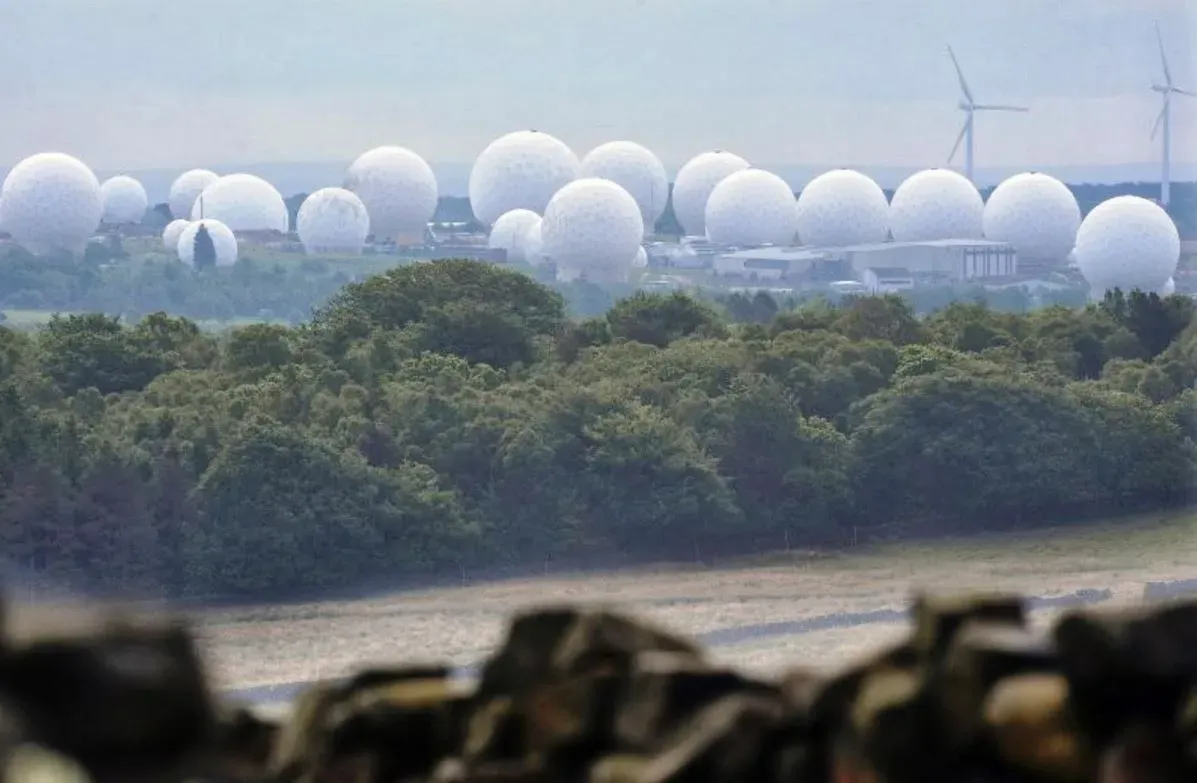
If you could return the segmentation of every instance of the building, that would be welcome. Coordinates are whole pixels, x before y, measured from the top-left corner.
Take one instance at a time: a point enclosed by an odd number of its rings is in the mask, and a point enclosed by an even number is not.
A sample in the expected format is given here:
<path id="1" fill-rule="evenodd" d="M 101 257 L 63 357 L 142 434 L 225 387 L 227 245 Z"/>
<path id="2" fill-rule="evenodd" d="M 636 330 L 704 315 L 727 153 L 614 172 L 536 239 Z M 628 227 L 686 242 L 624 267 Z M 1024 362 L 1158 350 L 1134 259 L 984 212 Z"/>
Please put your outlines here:
<path id="1" fill-rule="evenodd" d="M 803 276 L 817 263 L 823 259 L 822 253 L 799 247 L 765 247 L 752 249 L 727 252 L 713 256 L 712 273 L 718 276 L 735 277 L 751 280 L 775 280 Z"/>
<path id="2" fill-rule="evenodd" d="M 859 277 L 868 269 L 905 269 L 919 279 L 940 279 L 947 282 L 1015 277 L 1018 273 L 1017 254 L 1013 247 L 1006 243 L 981 240 L 937 240 L 921 242 L 888 242 L 817 250 L 825 259 L 838 258 Z"/>
<path id="3" fill-rule="evenodd" d="M 869 267 L 862 271 L 862 282 L 865 289 L 872 294 L 887 294 L 912 289 L 915 285 L 914 275 L 908 269 L 900 267 Z"/>

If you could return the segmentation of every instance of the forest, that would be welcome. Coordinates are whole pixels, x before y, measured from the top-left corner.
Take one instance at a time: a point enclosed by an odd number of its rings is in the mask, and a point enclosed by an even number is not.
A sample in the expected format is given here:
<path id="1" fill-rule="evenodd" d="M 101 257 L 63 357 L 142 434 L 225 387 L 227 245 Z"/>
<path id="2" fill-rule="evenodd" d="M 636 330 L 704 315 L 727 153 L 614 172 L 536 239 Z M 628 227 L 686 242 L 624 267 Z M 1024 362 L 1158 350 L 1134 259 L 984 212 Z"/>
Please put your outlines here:
<path id="1" fill-rule="evenodd" d="M 552 564 L 592 567 L 671 560 L 702 561 L 793 547 L 839 547 L 860 538 L 1019 529 L 1163 508 L 1188 503 L 1197 471 L 1197 335 L 1192 298 L 1115 292 L 1098 304 L 1010 313 L 959 301 L 921 318 L 899 297 L 863 297 L 782 308 L 764 296 L 714 303 L 679 294 L 632 294 L 595 318 L 571 319 L 561 294 L 521 273 L 464 260 L 407 265 L 344 287 L 301 326 L 254 324 L 213 335 L 184 318 L 154 312 L 131 324 L 104 314 L 58 316 L 37 332 L 0 328 L 0 550 L 31 581 L 115 594 L 190 597 L 277 596 L 370 584 L 405 584 Z M 734 310 L 756 314 L 748 324 L 728 315 Z"/>

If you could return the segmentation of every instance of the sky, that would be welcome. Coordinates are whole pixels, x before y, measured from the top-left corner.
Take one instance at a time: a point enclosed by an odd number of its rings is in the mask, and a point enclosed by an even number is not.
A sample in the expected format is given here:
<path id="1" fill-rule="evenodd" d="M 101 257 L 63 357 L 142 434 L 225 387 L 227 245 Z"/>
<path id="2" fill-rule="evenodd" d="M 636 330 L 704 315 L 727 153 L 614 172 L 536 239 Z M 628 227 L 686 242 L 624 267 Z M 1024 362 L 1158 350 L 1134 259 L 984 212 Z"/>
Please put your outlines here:
<path id="1" fill-rule="evenodd" d="M 726 148 L 755 161 L 797 164 L 943 166 L 960 126 L 959 89 L 945 46 L 953 45 L 977 101 L 1025 104 L 1029 114 L 979 114 L 976 135 L 977 166 L 1099 165 L 1156 160 L 1160 147 L 1148 137 L 1160 100 L 1148 87 L 1162 76 L 1153 23 L 1159 21 L 1176 85 L 1197 90 L 1197 0 L 339 0 L 207 0 L 203 4 L 137 0 L 31 0 L 0 5 L 0 166 L 45 149 L 69 152 L 106 171 L 241 163 L 346 160 L 379 143 L 405 145 L 434 162 L 469 162 L 493 137 L 530 126 L 557 135 L 581 153 L 615 137 L 640 141 L 673 166 L 708 148 Z M 1173 111 L 1174 160 L 1197 162 L 1197 98 L 1179 98 Z"/>

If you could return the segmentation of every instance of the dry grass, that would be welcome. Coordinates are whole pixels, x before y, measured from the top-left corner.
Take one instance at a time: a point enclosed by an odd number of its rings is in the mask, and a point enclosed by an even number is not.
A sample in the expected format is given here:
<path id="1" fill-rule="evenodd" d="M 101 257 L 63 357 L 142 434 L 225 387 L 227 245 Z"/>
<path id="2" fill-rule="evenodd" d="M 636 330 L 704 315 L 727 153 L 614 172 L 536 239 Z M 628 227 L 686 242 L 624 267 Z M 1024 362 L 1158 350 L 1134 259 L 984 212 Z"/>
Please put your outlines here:
<path id="1" fill-rule="evenodd" d="M 912 588 L 965 590 L 983 587 L 1044 596 L 1084 588 L 1111 588 L 1118 602 L 1138 600 L 1145 581 L 1197 577 L 1197 515 L 1117 521 L 1093 527 L 1049 530 L 1032 537 L 990 536 L 866 548 L 825 556 L 777 556 L 771 564 L 722 569 L 681 569 L 513 580 L 472 587 L 411 592 L 367 600 L 213 612 L 203 616 L 205 638 L 216 673 L 224 687 L 243 687 L 335 675 L 365 663 L 402 659 L 437 659 L 462 664 L 478 660 L 499 640 L 506 618 L 516 609 L 548 600 L 613 604 L 691 633 L 830 614 L 902 607 Z M 876 624 L 760 639 L 717 649 L 716 656 L 736 663 L 770 668 L 789 663 L 839 662 L 901 631 L 899 624 Z"/>

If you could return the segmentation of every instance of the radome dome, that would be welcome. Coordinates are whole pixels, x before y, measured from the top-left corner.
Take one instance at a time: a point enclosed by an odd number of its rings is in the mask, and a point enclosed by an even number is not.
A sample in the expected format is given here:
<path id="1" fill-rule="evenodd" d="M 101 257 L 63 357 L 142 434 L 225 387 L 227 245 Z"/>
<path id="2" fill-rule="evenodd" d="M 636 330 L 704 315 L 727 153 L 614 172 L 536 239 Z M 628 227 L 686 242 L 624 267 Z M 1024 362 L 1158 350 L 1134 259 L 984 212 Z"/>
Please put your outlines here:
<path id="1" fill-rule="evenodd" d="M 163 246 L 168 252 L 177 253 L 178 241 L 182 233 L 191 222 L 185 219 L 175 219 L 168 224 L 164 229 L 162 235 Z"/>
<path id="2" fill-rule="evenodd" d="M 646 232 L 650 233 L 665 209 L 669 196 L 667 173 L 660 159 L 646 147 L 631 141 L 613 141 L 601 145 L 592 150 L 581 159 L 579 176 L 602 178 L 616 183 L 629 192 L 636 201 L 640 209 Z"/>
<path id="3" fill-rule="evenodd" d="M 521 208 L 508 211 L 502 214 L 495 222 L 491 229 L 488 240 L 488 247 L 497 249 L 501 248 L 506 252 L 508 261 L 525 261 L 523 250 L 524 235 L 529 227 L 541 220 L 541 216 L 530 210 Z"/>
<path id="4" fill-rule="evenodd" d="M 646 268 L 648 265 L 648 259 L 647 252 L 643 246 L 640 246 L 637 250 L 632 263 L 632 268 Z"/>
<path id="5" fill-rule="evenodd" d="M 103 205 L 102 222 L 111 225 L 118 225 L 139 223 L 143 220 L 148 204 L 148 197 L 142 184 L 135 178 L 123 175 L 118 175 L 104 181 L 101 185 L 101 193 Z"/>
<path id="6" fill-rule="evenodd" d="M 748 168 L 734 173 L 719 182 L 711 192 L 706 204 L 705 213 L 706 235 L 711 242 L 724 245 L 755 246 L 770 244 L 779 245 L 793 245 L 797 228 L 797 204 L 792 189 L 782 178 L 768 171 Z"/>
<path id="7" fill-rule="evenodd" d="M 884 192 L 873 179 L 855 170 L 841 169 L 826 172 L 814 178 L 802 191 L 797 200 L 799 238 L 804 245 L 819 247 L 836 247 L 881 242 L 886 239 L 889 207 Z"/>
<path id="8" fill-rule="evenodd" d="M 543 219 L 538 216 L 536 221 L 528 225 L 521 237 L 518 251 L 527 263 L 533 266 L 541 266 L 546 262 L 542 230 Z"/>
<path id="9" fill-rule="evenodd" d="M 185 172 L 175 179 L 170 188 L 168 198 L 168 206 L 173 217 L 180 219 L 190 219 L 195 202 L 203 190 L 220 178 L 217 173 L 204 169 L 193 169 Z"/>
<path id="10" fill-rule="evenodd" d="M 1161 288 L 1159 292 L 1160 296 L 1173 296 L 1176 292 L 1176 285 L 1174 277 L 1170 277 Z"/>
<path id="11" fill-rule="evenodd" d="M 504 213 L 517 208 L 524 208 L 543 215 L 548 203 L 558 191 L 578 177 L 580 164 L 576 154 L 564 143 L 552 135 L 534 130 L 512 132 L 491 142 L 475 160 L 469 179 L 469 197 L 475 217 L 484 224 L 491 225 Z"/>
<path id="12" fill-rule="evenodd" d="M 224 224 L 233 231 L 275 231 L 286 234 L 289 226 L 289 213 L 283 197 L 269 182 L 255 175 L 242 173 L 223 176 L 205 188 L 193 206 L 191 216 L 193 221 L 202 218 L 211 218 Z"/>
<path id="13" fill-rule="evenodd" d="M 685 234 L 691 236 L 705 236 L 705 212 L 708 199 L 715 187 L 728 176 L 749 167 L 749 163 L 744 158 L 726 151 L 717 150 L 702 153 L 691 159 L 680 168 L 675 178 L 672 195 L 674 213 Z"/>
<path id="14" fill-rule="evenodd" d="M 67 154 L 50 152 L 36 154 L 21 161 L 9 172 L 0 190 L 0 222 L 15 241 L 31 252 L 38 253 L 58 249 L 75 251 L 85 246 L 100 224 L 103 208 L 103 201 L 98 180 L 92 171 L 81 161 Z"/>
<path id="15" fill-rule="evenodd" d="M 1076 258 L 1079 269 L 1089 284 L 1092 296 L 1099 299 L 1109 289 L 1120 288 L 1127 292 L 1136 289 L 1146 292 L 1155 292 L 1163 288 L 1176 270 L 1180 254 L 1180 240 L 1176 225 L 1162 208 L 1149 200 L 1135 196 L 1120 196 L 1103 201 L 1085 217 L 1076 234 Z"/>
<path id="16" fill-rule="evenodd" d="M 236 263 L 238 255 L 238 242 L 232 230 L 221 221 L 210 218 L 190 222 L 181 233 L 176 250 L 180 260 L 189 265 L 194 265 L 194 249 L 196 236 L 201 225 L 206 228 L 212 240 L 216 253 L 216 265 L 222 267 L 231 266 Z"/>
<path id="17" fill-rule="evenodd" d="M 1001 182 L 990 195 L 983 211 L 983 227 L 985 239 L 1006 242 L 1013 246 L 1019 257 L 1038 261 L 1063 263 L 1073 248 L 1081 219 L 1080 209 L 1073 194 L 1060 180 L 1042 173 L 1028 172 L 1015 175 Z"/>
<path id="18" fill-rule="evenodd" d="M 556 265 L 558 277 L 564 281 L 584 277 L 592 281 L 624 281 L 643 237 L 643 220 L 635 200 L 624 188 L 608 180 L 597 178 L 584 178 L 570 183 L 555 194 L 547 206 L 541 226 L 545 253 Z"/>
<path id="19" fill-rule="evenodd" d="M 888 226 L 896 242 L 915 242 L 948 239 L 980 239 L 983 235 L 984 202 L 978 190 L 967 178 L 956 172 L 945 169 L 929 169 L 915 173 L 902 182 L 894 193 L 889 208 Z"/>
<path id="20" fill-rule="evenodd" d="M 371 229 L 371 220 L 365 204 L 356 194 L 346 189 L 335 187 L 326 187 L 311 193 L 301 204 L 296 217 L 296 230 L 307 254 L 334 253 L 359 254 Z"/>
<path id="21" fill-rule="evenodd" d="M 422 243 L 427 225 L 434 215 L 438 200 L 438 185 L 434 172 L 424 158 L 409 149 L 396 146 L 381 146 L 363 153 L 350 166 L 343 186 L 357 195 L 365 205 L 369 216 L 371 230 L 376 239 L 409 240 Z"/>

